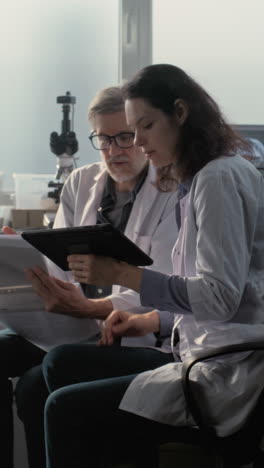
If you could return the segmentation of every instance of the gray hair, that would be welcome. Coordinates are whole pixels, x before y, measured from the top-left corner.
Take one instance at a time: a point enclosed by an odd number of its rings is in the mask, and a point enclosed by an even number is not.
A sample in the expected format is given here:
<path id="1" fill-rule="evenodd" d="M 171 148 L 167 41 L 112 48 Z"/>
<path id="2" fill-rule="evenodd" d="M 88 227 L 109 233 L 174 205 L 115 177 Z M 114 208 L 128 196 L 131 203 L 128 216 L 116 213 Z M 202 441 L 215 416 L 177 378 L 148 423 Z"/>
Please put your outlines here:
<path id="1" fill-rule="evenodd" d="M 91 102 L 88 108 L 88 118 L 90 123 L 92 123 L 97 114 L 106 114 L 123 111 L 124 109 L 124 99 L 123 94 L 120 87 L 116 86 L 105 88 L 97 92 L 95 96 Z"/>

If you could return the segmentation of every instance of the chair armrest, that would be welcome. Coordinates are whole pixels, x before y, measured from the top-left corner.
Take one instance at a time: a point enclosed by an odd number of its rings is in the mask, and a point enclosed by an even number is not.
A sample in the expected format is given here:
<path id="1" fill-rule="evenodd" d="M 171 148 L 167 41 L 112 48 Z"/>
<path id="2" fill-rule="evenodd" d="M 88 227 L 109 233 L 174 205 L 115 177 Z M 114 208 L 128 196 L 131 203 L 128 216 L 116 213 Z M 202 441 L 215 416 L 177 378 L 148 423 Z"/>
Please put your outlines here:
<path id="1" fill-rule="evenodd" d="M 264 340 L 260 341 L 254 342 L 248 342 L 236 344 L 228 345 L 211 351 L 198 353 L 190 357 L 183 361 L 182 372 L 182 383 L 183 391 L 188 407 L 193 418 L 198 427 L 205 433 L 207 437 L 215 438 L 215 431 L 204 423 L 202 412 L 199 407 L 199 403 L 195 399 L 191 389 L 191 382 L 189 378 L 190 371 L 195 364 L 209 359 L 214 358 L 225 355 L 240 352 L 253 351 L 260 350 L 264 350 Z"/>

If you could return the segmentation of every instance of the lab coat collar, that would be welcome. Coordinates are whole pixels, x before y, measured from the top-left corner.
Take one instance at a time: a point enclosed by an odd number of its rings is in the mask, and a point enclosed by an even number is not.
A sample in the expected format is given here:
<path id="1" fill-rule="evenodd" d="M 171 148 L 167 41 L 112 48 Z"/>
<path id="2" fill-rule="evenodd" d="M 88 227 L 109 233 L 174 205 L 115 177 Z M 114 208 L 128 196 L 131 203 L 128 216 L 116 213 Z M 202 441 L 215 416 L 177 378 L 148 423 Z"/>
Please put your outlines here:
<path id="1" fill-rule="evenodd" d="M 147 175 L 143 184 L 137 195 L 135 200 L 133 206 L 126 228 L 125 233 L 132 240 L 136 239 L 140 231 L 141 226 L 143 221 L 148 214 L 150 210 L 158 195 L 158 191 L 155 185 L 156 177 L 156 170 L 150 162 Z"/>
<path id="2" fill-rule="evenodd" d="M 178 187 L 178 191 L 179 195 L 182 195 L 178 198 L 181 198 L 187 194 L 190 190 L 192 184 L 193 178 L 190 178 L 183 182 L 179 183 Z"/>

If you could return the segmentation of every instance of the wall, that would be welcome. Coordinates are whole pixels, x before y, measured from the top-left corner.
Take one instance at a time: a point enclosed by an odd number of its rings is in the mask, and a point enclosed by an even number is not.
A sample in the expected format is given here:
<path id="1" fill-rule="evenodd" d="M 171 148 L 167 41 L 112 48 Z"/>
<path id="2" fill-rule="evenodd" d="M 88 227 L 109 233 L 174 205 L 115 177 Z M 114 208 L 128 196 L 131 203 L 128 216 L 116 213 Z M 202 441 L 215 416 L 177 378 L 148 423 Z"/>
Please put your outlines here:
<path id="1" fill-rule="evenodd" d="M 220 2 L 216 0 L 187 0 L 183 2 L 179 0 L 153 0 L 153 63 L 172 63 L 182 68 L 201 84 L 218 102 L 229 121 L 234 124 L 264 124 L 263 114 L 264 102 L 263 86 L 264 78 L 264 57 L 263 53 L 264 33 L 263 23 L 264 5 L 262 0 L 224 0 Z"/>
<path id="2" fill-rule="evenodd" d="M 101 2 L 94 0 L 41 0 L 10 0 L 1 6 L 0 27 L 1 82 L 1 115 L 0 136 L 1 140 L 0 171 L 4 171 L 4 188 L 9 190 L 12 185 L 12 172 L 55 173 L 56 158 L 49 148 L 49 136 L 52 131 L 61 131 L 62 109 L 56 102 L 56 97 L 70 91 L 77 99 L 75 110 L 75 129 L 80 146 L 78 166 L 98 159 L 96 151 L 91 149 L 88 139 L 87 116 L 87 106 L 95 92 L 102 87 L 118 83 L 118 0 L 105 0 Z"/>

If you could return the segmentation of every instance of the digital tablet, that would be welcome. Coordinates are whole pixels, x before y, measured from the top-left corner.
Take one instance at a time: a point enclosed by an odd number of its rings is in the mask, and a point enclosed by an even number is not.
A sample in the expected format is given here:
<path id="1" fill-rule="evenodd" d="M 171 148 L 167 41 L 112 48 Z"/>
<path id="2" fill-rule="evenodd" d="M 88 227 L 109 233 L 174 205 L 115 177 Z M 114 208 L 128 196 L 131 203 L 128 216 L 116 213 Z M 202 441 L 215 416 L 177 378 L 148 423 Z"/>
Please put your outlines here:
<path id="1" fill-rule="evenodd" d="M 67 228 L 41 229 L 23 231 L 20 236 L 65 271 L 69 270 L 67 260 L 67 256 L 71 254 L 92 254 L 106 256 L 138 266 L 145 266 L 153 264 L 153 260 L 121 232 L 110 224 L 107 223 L 89 226 L 83 226 Z"/>

